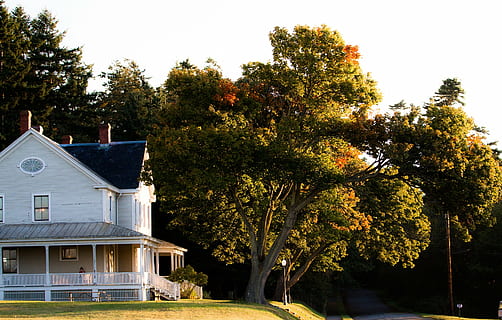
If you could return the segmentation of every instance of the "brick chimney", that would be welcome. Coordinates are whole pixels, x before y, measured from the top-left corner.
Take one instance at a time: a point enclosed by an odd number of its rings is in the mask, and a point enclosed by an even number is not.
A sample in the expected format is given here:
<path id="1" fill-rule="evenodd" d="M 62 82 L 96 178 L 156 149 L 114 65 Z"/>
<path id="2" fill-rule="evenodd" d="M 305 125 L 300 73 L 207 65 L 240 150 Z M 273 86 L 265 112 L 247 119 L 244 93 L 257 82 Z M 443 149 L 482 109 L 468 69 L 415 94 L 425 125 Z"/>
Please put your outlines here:
<path id="1" fill-rule="evenodd" d="M 33 129 L 40 133 L 41 134 L 43 134 L 43 127 L 39 125 L 35 126 L 33 126 L 32 129 Z"/>
<path id="2" fill-rule="evenodd" d="M 64 135 L 62 138 L 62 144 L 72 144 L 73 139 L 71 135 Z"/>
<path id="3" fill-rule="evenodd" d="M 30 111 L 28 110 L 24 110 L 20 112 L 20 133 L 22 134 L 29 130 L 31 127 L 31 119 L 32 115 Z"/>
<path id="4" fill-rule="evenodd" d="M 99 143 L 102 144 L 109 144 L 111 141 L 111 125 L 109 124 L 100 124 L 99 127 Z"/>

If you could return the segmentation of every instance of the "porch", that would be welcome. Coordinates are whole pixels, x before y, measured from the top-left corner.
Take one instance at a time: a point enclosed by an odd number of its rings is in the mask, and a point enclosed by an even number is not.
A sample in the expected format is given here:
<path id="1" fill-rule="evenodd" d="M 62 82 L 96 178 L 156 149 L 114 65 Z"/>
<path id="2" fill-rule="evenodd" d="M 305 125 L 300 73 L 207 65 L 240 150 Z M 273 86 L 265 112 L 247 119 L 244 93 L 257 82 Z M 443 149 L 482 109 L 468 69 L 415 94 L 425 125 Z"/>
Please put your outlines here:
<path id="1" fill-rule="evenodd" d="M 73 237 L 64 237 L 58 238 L 47 236 L 47 238 L 30 236 L 20 239 L 6 239 L 0 242 L 0 258 L 2 262 L 0 270 L 0 300 L 38 300 L 53 301 L 62 300 L 71 301 L 77 297 L 97 301 L 104 300 L 146 300 L 159 296 L 174 300 L 180 298 L 179 285 L 169 281 L 160 275 L 162 269 L 165 275 L 184 265 L 184 254 L 187 250 L 173 244 L 115 226 L 99 224 L 99 236 Z M 43 228 L 60 228 L 67 229 L 73 226 L 78 230 L 83 229 L 82 225 L 68 224 L 62 226 L 57 225 L 44 225 Z M 0 231 L 7 229 L 12 233 L 19 226 L 3 225 Z M 42 235 L 41 226 L 36 225 L 30 229 Z M 161 257 L 165 267 L 161 268 Z M 42 233 L 48 235 L 47 229 Z M 90 228 L 96 224 L 89 224 Z"/>

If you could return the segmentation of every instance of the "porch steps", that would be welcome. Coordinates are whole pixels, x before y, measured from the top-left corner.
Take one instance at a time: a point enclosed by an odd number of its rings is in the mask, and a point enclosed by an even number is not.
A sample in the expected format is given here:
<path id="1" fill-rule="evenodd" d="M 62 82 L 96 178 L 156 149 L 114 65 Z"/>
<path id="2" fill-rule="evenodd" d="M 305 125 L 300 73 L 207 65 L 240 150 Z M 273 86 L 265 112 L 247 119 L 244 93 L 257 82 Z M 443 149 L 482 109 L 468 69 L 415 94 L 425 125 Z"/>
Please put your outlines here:
<path id="1" fill-rule="evenodd" d="M 151 291 L 153 294 L 156 300 L 160 299 L 171 300 L 176 300 L 180 299 L 180 284 L 168 280 L 161 276 L 149 273 L 149 283 L 151 287 Z"/>
<path id="2" fill-rule="evenodd" d="M 165 300 L 170 301 L 175 301 L 179 299 L 174 295 L 166 290 L 164 290 L 156 288 L 152 288 L 151 290 L 152 294 L 155 299 L 155 301 Z"/>

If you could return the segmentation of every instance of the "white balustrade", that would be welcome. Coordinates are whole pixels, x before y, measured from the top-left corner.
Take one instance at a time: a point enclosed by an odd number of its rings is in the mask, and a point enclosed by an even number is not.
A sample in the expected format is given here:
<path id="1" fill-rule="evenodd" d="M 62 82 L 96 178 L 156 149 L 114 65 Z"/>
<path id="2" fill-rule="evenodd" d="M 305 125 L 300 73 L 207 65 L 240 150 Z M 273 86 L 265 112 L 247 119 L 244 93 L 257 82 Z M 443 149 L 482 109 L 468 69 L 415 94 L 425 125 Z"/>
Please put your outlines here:
<path id="1" fill-rule="evenodd" d="M 51 273 L 50 276 L 50 285 L 87 285 L 93 284 L 93 277 L 91 273 Z"/>
<path id="2" fill-rule="evenodd" d="M 140 272 L 112 272 L 108 273 L 53 273 L 49 274 L 49 285 L 56 286 L 67 286 L 90 285 L 117 285 L 140 284 L 142 283 L 142 278 Z M 24 287 L 29 286 L 42 286 L 46 285 L 46 274 L 3 274 L 3 286 L 20 286 Z"/>
<path id="3" fill-rule="evenodd" d="M 180 299 L 180 284 L 175 282 L 172 282 L 168 280 L 163 277 L 150 273 L 148 274 L 149 278 L 148 281 L 150 285 L 160 292 L 161 293 L 170 297 L 173 299 Z"/>
<path id="4" fill-rule="evenodd" d="M 43 286 L 45 283 L 45 274 L 3 274 L 3 285 L 6 286 Z"/>
<path id="5" fill-rule="evenodd" d="M 111 272 L 109 273 L 96 273 L 96 284 L 103 285 L 108 284 L 108 285 L 112 284 L 116 285 L 131 284 L 142 284 L 141 277 L 141 273 L 137 272 Z"/>

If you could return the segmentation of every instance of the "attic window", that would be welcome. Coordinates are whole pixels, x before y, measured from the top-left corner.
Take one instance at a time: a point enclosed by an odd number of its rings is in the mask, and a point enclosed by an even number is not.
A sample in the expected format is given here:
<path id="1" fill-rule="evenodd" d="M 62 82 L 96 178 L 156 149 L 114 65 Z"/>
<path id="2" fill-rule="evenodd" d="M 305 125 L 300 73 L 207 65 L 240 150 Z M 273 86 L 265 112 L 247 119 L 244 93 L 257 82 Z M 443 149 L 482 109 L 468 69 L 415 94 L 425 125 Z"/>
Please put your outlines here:
<path id="1" fill-rule="evenodd" d="M 43 160 L 39 158 L 34 157 L 30 157 L 25 159 L 21 161 L 18 167 L 24 173 L 29 174 L 33 176 L 40 173 L 44 170 L 46 166 Z"/>

